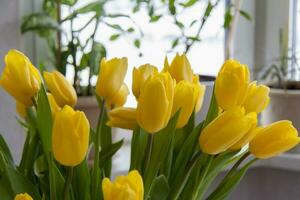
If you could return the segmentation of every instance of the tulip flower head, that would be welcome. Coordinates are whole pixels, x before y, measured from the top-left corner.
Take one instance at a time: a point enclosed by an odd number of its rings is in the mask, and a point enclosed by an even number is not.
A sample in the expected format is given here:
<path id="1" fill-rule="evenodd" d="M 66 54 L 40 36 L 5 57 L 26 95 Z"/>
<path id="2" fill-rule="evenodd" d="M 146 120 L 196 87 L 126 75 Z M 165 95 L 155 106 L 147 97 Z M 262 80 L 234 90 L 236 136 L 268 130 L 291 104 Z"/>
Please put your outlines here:
<path id="1" fill-rule="evenodd" d="M 247 91 L 249 83 L 249 70 L 247 66 L 241 64 L 237 61 L 233 60 L 226 60 L 219 72 L 215 82 L 215 94 L 218 104 L 222 109 L 227 110 L 236 106 L 241 106 L 244 101 Z"/>
<path id="2" fill-rule="evenodd" d="M 245 134 L 254 126 L 255 120 L 252 118 L 257 116 L 252 113 L 245 115 L 245 111 L 241 108 L 237 107 L 232 108 L 232 109 L 225 111 L 216 118 L 203 129 L 200 135 L 199 139 L 200 147 L 202 151 L 208 154 L 215 155 L 223 152 L 227 150 L 245 136 Z"/>
<path id="3" fill-rule="evenodd" d="M 51 111 L 53 117 L 55 114 L 56 113 L 61 110 L 61 107 L 56 103 L 55 99 L 51 93 L 47 93 L 47 95 Z"/>
<path id="4" fill-rule="evenodd" d="M 179 55 L 180 54 L 176 54 L 170 65 L 168 63 L 166 59 L 164 69 L 163 71 L 168 71 L 171 75 L 176 81 L 177 83 L 182 80 L 185 80 L 191 82 L 193 81 L 193 71 L 191 67 L 190 63 L 185 54 Z"/>
<path id="5" fill-rule="evenodd" d="M 52 148 L 55 159 L 61 164 L 65 166 L 75 166 L 81 163 L 85 157 L 88 149 L 90 125 L 84 113 L 79 111 L 74 111 L 72 107 L 65 105 L 62 110 L 56 113 L 53 124 L 52 135 Z"/>
<path id="6" fill-rule="evenodd" d="M 75 90 L 73 87 L 60 72 L 59 72 L 55 70 L 52 72 L 45 72 L 43 73 L 46 84 L 49 90 L 53 96 L 55 100 L 60 107 L 64 107 L 66 105 L 70 105 L 68 106 L 74 107 L 77 101 L 77 95 Z"/>
<path id="7" fill-rule="evenodd" d="M 100 96 L 108 101 L 115 96 L 115 94 L 119 91 L 122 86 L 127 71 L 128 63 L 127 58 L 123 57 L 124 58 L 114 58 L 110 60 L 106 60 L 105 58 L 102 59 L 100 65 L 100 69 L 97 82 L 96 85 L 96 94 Z"/>
<path id="8" fill-rule="evenodd" d="M 125 129 L 130 129 L 132 130 L 136 128 L 137 127 L 136 114 L 136 109 L 132 108 L 118 107 L 110 111 L 108 115 L 109 116 L 109 120 L 107 123 L 107 125 L 113 127 L 117 127 Z"/>
<path id="9" fill-rule="evenodd" d="M 16 111 L 20 117 L 25 118 L 27 114 L 27 107 L 23 104 L 17 101 L 16 102 Z"/>
<path id="10" fill-rule="evenodd" d="M 282 120 L 271 124 L 259 130 L 257 134 L 250 143 L 249 148 L 250 152 L 256 157 L 261 159 L 265 159 L 273 157 L 278 155 L 284 152 L 289 150 L 299 144 L 300 140 L 299 136 L 297 131 L 290 121 L 286 120 Z"/>
<path id="11" fill-rule="evenodd" d="M 40 88 L 41 80 L 40 75 L 38 71 L 32 64 L 26 56 L 20 52 L 16 50 L 10 50 L 5 57 L 5 67 L 2 74 L 0 78 L 0 86 L 4 88 L 7 92 L 19 102 L 26 106 L 30 106 L 33 104 L 32 99 L 38 92 Z"/>
<path id="12" fill-rule="evenodd" d="M 126 84 L 124 82 L 119 90 L 112 98 L 107 100 L 107 104 L 109 108 L 114 107 L 118 107 L 122 106 L 126 103 L 127 97 L 129 94 L 129 90 Z"/>
<path id="13" fill-rule="evenodd" d="M 257 86 L 256 81 L 253 81 L 249 86 L 243 106 L 248 114 L 248 112 L 254 112 L 259 113 L 263 111 L 267 106 L 270 100 L 269 93 L 270 90 L 267 86 L 263 85 L 258 85 Z"/>
<path id="14" fill-rule="evenodd" d="M 146 80 L 150 77 L 155 74 L 158 74 L 158 71 L 156 67 L 152 65 L 148 64 L 146 64 L 139 67 L 140 68 L 135 68 L 133 69 L 132 80 L 132 89 L 133 93 L 137 99 L 139 97 L 141 88 L 142 88 Z"/>
<path id="15" fill-rule="evenodd" d="M 15 200 L 33 200 L 33 198 L 29 195 L 26 193 L 20 193 L 22 194 L 17 194 L 14 199 Z"/>
<path id="16" fill-rule="evenodd" d="M 133 170 L 126 176 L 118 176 L 114 182 L 111 182 L 108 178 L 104 178 L 102 183 L 102 187 L 104 200 L 143 200 L 144 198 L 144 191 L 143 182 L 142 178 L 137 170 Z"/>
<path id="17" fill-rule="evenodd" d="M 141 127 L 150 133 L 154 133 L 164 128 L 167 124 L 171 116 L 171 114 L 173 103 L 174 94 L 175 80 L 171 77 L 169 73 L 159 73 L 161 74 L 154 75 L 148 79 L 145 83 L 138 99 L 137 112 L 137 121 L 140 127 Z"/>

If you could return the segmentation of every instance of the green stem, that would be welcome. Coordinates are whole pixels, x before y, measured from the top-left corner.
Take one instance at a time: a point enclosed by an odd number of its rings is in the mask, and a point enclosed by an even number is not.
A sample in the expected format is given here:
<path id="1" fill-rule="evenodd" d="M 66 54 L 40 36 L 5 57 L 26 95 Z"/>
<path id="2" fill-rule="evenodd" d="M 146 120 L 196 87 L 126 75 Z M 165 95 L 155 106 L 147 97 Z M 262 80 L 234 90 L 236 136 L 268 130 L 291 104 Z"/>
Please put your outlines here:
<path id="1" fill-rule="evenodd" d="M 66 180 L 64 186 L 63 199 L 66 200 L 68 199 L 68 196 L 72 181 L 73 171 L 73 167 L 67 167 L 67 175 Z"/>
<path id="2" fill-rule="evenodd" d="M 197 186 L 197 191 L 195 191 L 194 190 L 192 199 L 196 199 L 197 197 L 198 191 L 203 185 L 205 178 L 206 178 L 210 168 L 213 160 L 214 158 L 214 156 L 212 155 L 208 155 L 207 162 L 204 167 L 201 171 L 200 175 L 200 179 Z"/>
<path id="3" fill-rule="evenodd" d="M 147 144 L 145 157 L 144 158 L 144 168 L 143 166 L 144 172 L 143 170 L 144 178 L 147 173 L 149 167 L 151 156 L 152 149 L 153 143 L 153 138 L 154 138 L 153 134 L 148 134 Z"/>
<path id="4" fill-rule="evenodd" d="M 175 184 L 174 190 L 170 190 L 172 191 L 170 195 L 172 195 L 167 199 L 171 200 L 175 200 L 178 199 L 189 177 L 195 165 L 198 161 L 201 155 L 201 153 L 202 152 L 198 151 L 189 162 L 187 165 L 184 173 L 180 180 L 176 183 Z"/>
<path id="5" fill-rule="evenodd" d="M 94 151 L 95 149 L 95 157 L 92 174 L 92 185 L 91 183 L 92 189 L 92 199 L 94 200 L 98 197 L 96 195 L 98 190 L 100 186 L 99 185 L 99 163 L 100 145 L 101 135 L 101 126 L 103 122 L 105 105 L 105 100 L 103 100 L 101 104 L 97 127 L 96 133 Z"/>
<path id="6" fill-rule="evenodd" d="M 55 200 L 57 199 L 56 190 L 56 184 L 54 168 L 54 160 L 52 155 L 50 154 L 51 155 L 47 155 L 48 164 L 49 168 L 50 190 L 50 198 L 51 200 Z"/>

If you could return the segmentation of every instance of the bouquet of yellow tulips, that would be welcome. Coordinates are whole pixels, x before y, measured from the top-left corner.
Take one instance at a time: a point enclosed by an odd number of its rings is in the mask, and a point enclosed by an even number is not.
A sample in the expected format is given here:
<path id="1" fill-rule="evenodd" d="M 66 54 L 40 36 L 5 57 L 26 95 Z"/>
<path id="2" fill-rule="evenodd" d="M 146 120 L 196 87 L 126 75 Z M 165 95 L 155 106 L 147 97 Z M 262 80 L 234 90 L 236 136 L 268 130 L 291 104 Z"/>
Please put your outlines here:
<path id="1" fill-rule="evenodd" d="M 99 104 L 99 119 L 96 129 L 90 128 L 89 122 L 83 112 L 74 110 L 77 100 L 76 93 L 68 81 L 57 71 L 40 73 L 25 55 L 16 50 L 10 50 L 5 57 L 5 67 L 0 80 L 0 85 L 15 99 L 19 121 L 27 132 L 20 164 L 14 162 L 9 149 L 1 135 L 0 140 L 0 200 L 100 200 L 174 200 L 178 199 L 191 200 L 205 199 L 210 200 L 226 199 L 252 164 L 259 159 L 268 159 L 292 148 L 299 143 L 298 133 L 290 121 L 284 120 L 263 127 L 258 125 L 257 115 L 269 104 L 269 88 L 250 81 L 248 67 L 234 60 L 225 61 L 216 79 L 208 112 L 205 119 L 199 123 L 195 123 L 195 115 L 201 109 L 205 92 L 205 86 L 199 82 L 199 77 L 193 73 L 190 63 L 185 55 L 176 55 L 170 64 L 167 59 L 161 72 L 154 66 L 146 64 L 134 69 L 132 89 L 137 101 L 137 108 L 124 107 L 129 90 L 124 81 L 128 65 L 126 58 L 103 59 L 100 64 L 99 74 L 95 90 L 95 96 Z M 112 142 L 111 126 L 132 130 L 130 166 L 126 175 L 111 178 L 112 157 L 122 146 L 123 141 Z M 225 170 L 227 174 L 216 186 L 207 192 L 215 178 Z M 90 163 L 88 159 L 91 152 L 95 155 Z"/>

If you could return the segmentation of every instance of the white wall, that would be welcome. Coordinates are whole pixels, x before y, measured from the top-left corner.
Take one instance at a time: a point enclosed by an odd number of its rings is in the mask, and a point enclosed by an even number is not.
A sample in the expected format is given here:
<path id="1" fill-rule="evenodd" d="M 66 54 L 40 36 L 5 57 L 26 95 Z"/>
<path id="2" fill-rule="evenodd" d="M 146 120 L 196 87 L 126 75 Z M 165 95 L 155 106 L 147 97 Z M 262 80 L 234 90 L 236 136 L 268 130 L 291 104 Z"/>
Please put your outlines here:
<path id="1" fill-rule="evenodd" d="M 20 22 L 18 12 L 19 14 L 19 0 L 0 0 L 0 71 L 2 71 L 4 67 L 3 59 L 5 54 L 9 49 L 14 48 L 20 49 L 20 31 L 19 33 Z M 24 139 L 24 135 L 20 127 L 17 123 L 15 119 L 15 104 L 13 99 L 1 88 L 0 91 L 0 133 L 4 135 L 4 137 L 9 144 L 12 150 L 14 156 L 18 161 L 19 157 L 21 148 L 15 148 L 17 147 L 21 147 Z"/>

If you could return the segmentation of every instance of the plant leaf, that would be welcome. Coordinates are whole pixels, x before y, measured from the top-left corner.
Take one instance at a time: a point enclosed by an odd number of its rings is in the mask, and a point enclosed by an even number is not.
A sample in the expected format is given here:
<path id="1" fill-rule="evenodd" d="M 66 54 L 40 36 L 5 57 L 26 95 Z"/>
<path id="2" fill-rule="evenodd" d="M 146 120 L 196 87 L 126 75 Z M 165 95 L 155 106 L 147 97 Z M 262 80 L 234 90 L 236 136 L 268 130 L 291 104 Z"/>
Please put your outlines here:
<path id="1" fill-rule="evenodd" d="M 239 12 L 243 17 L 249 21 L 252 21 L 252 18 L 250 14 L 243 10 L 239 10 Z"/>
<path id="2" fill-rule="evenodd" d="M 152 184 L 151 188 L 150 189 L 150 200 L 163 200 L 167 198 L 170 188 L 168 184 L 168 182 L 165 176 L 163 175 L 159 175 L 161 176 L 156 177 Z"/>

